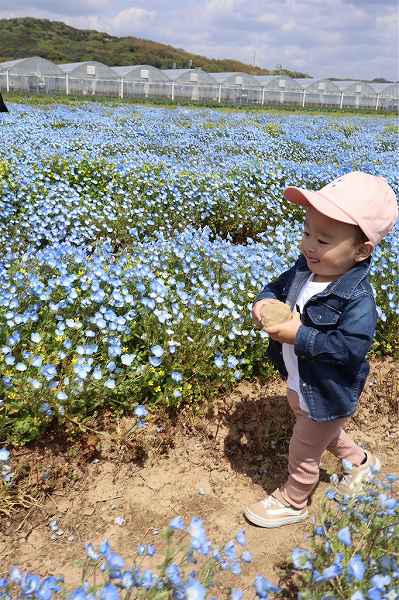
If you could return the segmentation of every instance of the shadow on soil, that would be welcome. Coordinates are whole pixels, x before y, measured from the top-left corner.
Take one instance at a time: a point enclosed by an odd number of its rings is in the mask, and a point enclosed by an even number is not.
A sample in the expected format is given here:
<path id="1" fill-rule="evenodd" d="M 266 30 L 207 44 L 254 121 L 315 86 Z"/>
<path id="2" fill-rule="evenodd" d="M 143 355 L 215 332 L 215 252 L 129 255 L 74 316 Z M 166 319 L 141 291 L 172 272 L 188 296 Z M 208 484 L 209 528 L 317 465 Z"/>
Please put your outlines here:
<path id="1" fill-rule="evenodd" d="M 254 483 L 262 485 L 268 495 L 285 482 L 287 474 L 289 444 L 295 419 L 289 407 L 286 397 L 282 395 L 261 395 L 257 397 L 243 398 L 234 406 L 234 410 L 224 416 L 224 424 L 228 431 L 224 441 L 224 452 L 232 467 L 236 472 L 241 473 L 252 479 Z M 320 481 L 329 481 L 329 475 L 321 468 Z"/>

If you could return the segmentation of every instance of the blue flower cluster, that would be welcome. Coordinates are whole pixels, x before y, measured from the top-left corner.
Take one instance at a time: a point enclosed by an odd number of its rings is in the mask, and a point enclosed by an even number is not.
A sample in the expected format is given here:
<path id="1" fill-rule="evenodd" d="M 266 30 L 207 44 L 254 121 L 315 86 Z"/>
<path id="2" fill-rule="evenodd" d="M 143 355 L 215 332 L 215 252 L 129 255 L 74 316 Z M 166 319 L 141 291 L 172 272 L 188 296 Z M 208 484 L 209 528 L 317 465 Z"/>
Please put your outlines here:
<path id="1" fill-rule="evenodd" d="M 153 109 L 128 106 L 110 108 L 91 103 L 71 108 L 58 106 L 42 110 L 17 105 L 4 119 L 0 134 L 0 228 L 0 430 L 3 438 L 19 444 L 37 437 L 53 419 L 80 418 L 105 404 L 131 409 L 131 400 L 177 405 L 183 401 L 197 401 L 263 369 L 264 335 L 253 331 L 249 313 L 252 301 L 265 282 L 287 268 L 297 258 L 301 227 L 301 211 L 282 201 L 282 191 L 287 183 L 314 188 L 354 168 L 385 176 L 397 192 L 396 141 L 389 119 L 335 119 L 238 113 L 224 114 L 213 110 Z M 392 354 L 399 316 L 398 288 L 399 238 L 396 230 L 374 252 L 372 275 L 381 320 L 375 350 Z"/>
<path id="2" fill-rule="evenodd" d="M 299 575 L 301 593 L 298 595 L 301 600 L 336 598 L 346 598 L 352 600 L 391 600 L 399 597 L 399 501 L 394 493 L 394 484 L 399 477 L 390 474 L 383 479 L 377 479 L 375 474 L 368 487 L 353 497 L 343 496 L 335 489 L 328 490 L 326 494 L 329 504 L 325 504 L 320 523 L 314 526 L 309 548 L 295 548 L 292 553 L 293 566 Z"/>
<path id="3" fill-rule="evenodd" d="M 147 566 L 146 562 L 158 554 L 156 548 L 150 544 L 140 544 L 136 551 L 136 559 L 129 568 L 125 559 L 112 549 L 107 540 L 103 541 L 97 550 L 91 543 L 86 544 L 87 563 L 84 572 L 82 585 L 72 590 L 65 590 L 63 578 L 50 576 L 43 579 L 32 573 L 24 573 L 17 567 L 12 568 L 8 577 L 0 579 L 0 598 L 9 599 L 24 597 L 29 599 L 51 600 L 67 593 L 69 600 L 118 600 L 130 598 L 135 589 L 140 592 L 140 598 L 163 598 L 172 597 L 178 600 L 211 600 L 224 583 L 220 579 L 224 573 L 231 573 L 237 576 L 242 574 L 242 566 L 252 561 L 251 553 L 242 549 L 246 544 L 246 533 L 242 530 L 222 548 L 216 547 L 208 538 L 202 520 L 197 517 L 193 517 L 187 527 L 182 517 L 174 517 L 163 535 L 166 541 L 163 560 L 154 566 Z M 256 597 L 266 600 L 281 590 L 262 575 L 257 575 L 253 587 Z M 233 588 L 226 592 L 231 600 L 241 600 L 244 596 L 244 591 L 239 588 Z M 96 583 L 96 573 L 98 578 L 99 572 L 103 574 L 103 583 Z M 87 577 L 90 570 L 92 574 L 92 582 Z"/>

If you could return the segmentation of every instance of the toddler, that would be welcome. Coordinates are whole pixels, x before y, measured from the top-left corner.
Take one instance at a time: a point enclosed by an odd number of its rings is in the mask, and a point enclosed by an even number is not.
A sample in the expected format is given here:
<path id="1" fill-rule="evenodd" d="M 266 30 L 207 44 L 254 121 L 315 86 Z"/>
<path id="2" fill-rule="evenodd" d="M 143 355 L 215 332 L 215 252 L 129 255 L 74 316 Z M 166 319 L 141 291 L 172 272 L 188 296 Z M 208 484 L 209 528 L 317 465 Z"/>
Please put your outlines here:
<path id="1" fill-rule="evenodd" d="M 344 426 L 355 410 L 369 370 L 366 356 L 374 337 L 377 318 L 375 300 L 369 280 L 370 261 L 373 249 L 393 227 L 399 214 L 395 194 L 384 178 L 360 172 L 352 172 L 336 179 L 316 192 L 289 186 L 283 195 L 286 199 L 306 208 L 301 254 L 294 266 L 266 286 L 256 299 L 253 308 L 253 320 L 260 327 L 262 307 L 277 300 L 289 303 L 294 318 L 266 329 L 270 336 L 268 355 L 288 384 L 287 399 L 296 419 L 289 448 L 288 480 L 265 499 L 246 507 L 244 515 L 254 524 L 264 527 L 276 527 L 306 520 L 308 500 L 318 481 L 321 455 L 327 449 L 340 459 L 345 459 L 353 465 L 338 485 L 341 492 L 350 495 L 359 489 L 372 470 L 380 467 L 380 460 L 370 452 L 366 452 L 345 433 Z"/>

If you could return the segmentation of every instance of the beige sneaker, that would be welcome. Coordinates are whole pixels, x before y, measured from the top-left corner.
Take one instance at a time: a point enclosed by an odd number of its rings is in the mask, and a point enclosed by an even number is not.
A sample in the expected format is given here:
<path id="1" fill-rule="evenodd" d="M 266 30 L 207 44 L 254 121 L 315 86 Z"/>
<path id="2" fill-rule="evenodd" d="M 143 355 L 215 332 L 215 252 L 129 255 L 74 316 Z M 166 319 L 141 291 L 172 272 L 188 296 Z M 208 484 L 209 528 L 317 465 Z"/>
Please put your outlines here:
<path id="1" fill-rule="evenodd" d="M 278 527 L 303 521 L 308 517 L 308 512 L 306 508 L 302 509 L 296 509 L 290 506 L 285 505 L 273 496 L 268 496 L 264 499 L 245 508 L 244 514 L 247 519 L 254 524 L 261 527 L 270 528 Z"/>
<path id="2" fill-rule="evenodd" d="M 350 496 L 360 491 L 364 483 L 370 480 L 381 468 L 381 462 L 378 457 L 377 457 L 368 451 L 366 452 L 367 458 L 365 463 L 358 466 L 353 466 L 350 470 L 346 470 L 344 475 L 337 486 L 338 491 L 343 494 Z"/>

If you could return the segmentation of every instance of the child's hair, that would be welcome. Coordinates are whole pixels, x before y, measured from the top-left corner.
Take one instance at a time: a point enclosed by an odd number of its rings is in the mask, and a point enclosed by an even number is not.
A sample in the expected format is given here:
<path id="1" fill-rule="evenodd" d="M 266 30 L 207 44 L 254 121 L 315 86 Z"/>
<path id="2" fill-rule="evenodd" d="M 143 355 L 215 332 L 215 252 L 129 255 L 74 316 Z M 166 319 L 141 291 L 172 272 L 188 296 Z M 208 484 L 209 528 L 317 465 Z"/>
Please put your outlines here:
<path id="1" fill-rule="evenodd" d="M 355 228 L 355 239 L 357 243 L 364 243 L 368 241 L 369 241 L 368 237 L 360 227 L 356 225 Z"/>

